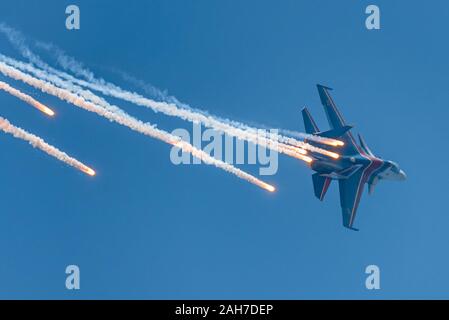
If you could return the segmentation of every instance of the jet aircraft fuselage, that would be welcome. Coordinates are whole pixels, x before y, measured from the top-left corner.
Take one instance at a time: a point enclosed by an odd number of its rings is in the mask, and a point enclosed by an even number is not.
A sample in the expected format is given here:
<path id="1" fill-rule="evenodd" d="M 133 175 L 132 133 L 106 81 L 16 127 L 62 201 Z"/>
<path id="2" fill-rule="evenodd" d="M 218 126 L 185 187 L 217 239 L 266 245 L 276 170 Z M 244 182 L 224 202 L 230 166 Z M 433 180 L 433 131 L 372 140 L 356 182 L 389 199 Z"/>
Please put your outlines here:
<path id="1" fill-rule="evenodd" d="M 381 180 L 395 180 L 400 181 L 406 179 L 406 175 L 395 162 L 381 159 L 373 154 L 362 137 L 359 134 L 359 143 L 356 142 L 351 132 L 352 126 L 346 124 L 329 93 L 330 88 L 318 84 L 319 93 L 331 130 L 321 132 L 307 109 L 303 108 L 302 112 L 306 133 L 326 138 L 338 139 L 343 142 L 343 146 L 334 147 L 309 139 L 308 143 L 321 148 L 338 153 L 341 157 L 334 159 L 320 153 L 312 152 L 313 161 L 310 166 L 316 173 L 312 175 L 315 195 L 322 201 L 332 180 L 338 181 L 340 192 L 340 202 L 342 209 L 343 225 L 349 229 L 356 230 L 353 226 L 356 213 L 365 184 L 368 184 L 369 194 L 373 192 L 375 185 Z"/>

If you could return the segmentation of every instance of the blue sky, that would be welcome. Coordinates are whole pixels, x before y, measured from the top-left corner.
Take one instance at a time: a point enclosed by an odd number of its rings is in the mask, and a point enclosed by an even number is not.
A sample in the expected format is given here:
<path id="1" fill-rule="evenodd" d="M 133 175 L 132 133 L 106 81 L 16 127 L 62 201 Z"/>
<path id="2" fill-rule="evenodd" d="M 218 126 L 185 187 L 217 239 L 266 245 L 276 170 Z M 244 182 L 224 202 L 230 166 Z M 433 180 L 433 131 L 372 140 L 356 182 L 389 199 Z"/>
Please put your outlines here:
<path id="1" fill-rule="evenodd" d="M 449 47 L 446 40 L 449 3 L 441 0 L 428 5 L 411 5 L 406 1 L 375 1 L 381 11 L 381 30 L 369 31 L 364 27 L 366 1 L 180 1 L 17 1 L 0 3 L 0 20 L 23 32 L 30 39 L 54 43 L 98 74 L 124 87 L 138 91 L 110 69 L 121 70 L 171 93 L 187 104 L 235 120 L 303 131 L 299 108 L 307 105 L 322 129 L 328 128 L 315 86 L 319 82 L 334 88 L 333 95 L 348 123 L 355 124 L 376 155 L 398 162 L 408 175 L 406 183 L 380 182 L 373 196 L 364 195 L 355 221 L 360 233 L 342 228 L 337 186 L 332 184 L 324 204 L 313 196 L 310 170 L 296 159 L 281 157 L 277 175 L 264 178 L 279 188 L 272 195 L 211 166 L 174 166 L 169 159 L 169 147 L 18 83 L 5 79 L 55 109 L 59 117 L 50 120 L 9 95 L 0 92 L 0 115 L 97 168 L 98 175 L 94 180 L 9 136 L 0 133 L 0 298 L 375 298 L 448 298 L 449 279 L 447 189 L 447 142 Z M 111 100 L 132 114 L 168 130 L 191 125 L 121 101 Z M 365 266 L 376 263 L 381 269 L 381 291 L 365 290 Z M 65 6 L 75 2 L 81 9 L 81 30 L 65 30 Z M 65 266 L 75 264 L 81 268 L 81 291 L 65 290 Z M 21 58 L 2 36 L 0 46 L 2 54 Z M 257 166 L 241 166 L 257 175 Z"/>

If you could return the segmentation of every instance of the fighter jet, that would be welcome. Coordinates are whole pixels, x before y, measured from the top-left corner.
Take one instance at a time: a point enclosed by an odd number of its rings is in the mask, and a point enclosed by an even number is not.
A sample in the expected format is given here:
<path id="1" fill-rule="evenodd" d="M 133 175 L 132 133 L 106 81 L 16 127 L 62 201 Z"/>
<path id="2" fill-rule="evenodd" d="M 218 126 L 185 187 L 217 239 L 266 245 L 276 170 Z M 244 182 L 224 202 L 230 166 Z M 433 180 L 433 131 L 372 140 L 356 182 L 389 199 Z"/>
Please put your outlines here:
<path id="1" fill-rule="evenodd" d="M 398 164 L 392 161 L 382 159 L 374 155 L 360 134 L 358 144 L 351 133 L 352 126 L 346 123 L 329 93 L 332 89 L 321 85 L 317 85 L 320 98 L 326 114 L 331 129 L 327 131 L 320 131 L 307 108 L 301 109 L 306 132 L 310 134 L 342 141 L 345 145 L 338 147 L 331 147 L 309 139 L 308 143 L 318 147 L 340 153 L 339 159 L 332 159 L 324 155 L 317 153 L 312 154 L 314 160 L 310 165 L 315 172 L 312 177 L 315 196 L 322 201 L 332 181 L 338 180 L 342 213 L 343 226 L 352 230 L 359 231 L 353 227 L 357 210 L 365 185 L 368 184 L 369 194 L 373 192 L 375 186 L 381 180 L 395 180 L 402 181 L 406 179 L 406 173 L 399 168 Z"/>

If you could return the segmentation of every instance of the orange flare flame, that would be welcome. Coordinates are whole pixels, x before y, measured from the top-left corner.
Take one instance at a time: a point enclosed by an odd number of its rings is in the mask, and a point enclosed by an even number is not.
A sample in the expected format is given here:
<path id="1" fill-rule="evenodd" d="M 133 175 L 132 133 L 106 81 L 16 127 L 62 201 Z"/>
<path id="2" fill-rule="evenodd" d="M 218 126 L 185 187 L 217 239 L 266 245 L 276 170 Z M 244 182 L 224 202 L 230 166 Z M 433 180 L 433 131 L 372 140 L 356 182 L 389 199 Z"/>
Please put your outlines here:
<path id="1" fill-rule="evenodd" d="M 84 166 L 79 169 L 90 176 L 95 176 L 96 174 L 96 172 L 92 169 L 86 166 Z"/>

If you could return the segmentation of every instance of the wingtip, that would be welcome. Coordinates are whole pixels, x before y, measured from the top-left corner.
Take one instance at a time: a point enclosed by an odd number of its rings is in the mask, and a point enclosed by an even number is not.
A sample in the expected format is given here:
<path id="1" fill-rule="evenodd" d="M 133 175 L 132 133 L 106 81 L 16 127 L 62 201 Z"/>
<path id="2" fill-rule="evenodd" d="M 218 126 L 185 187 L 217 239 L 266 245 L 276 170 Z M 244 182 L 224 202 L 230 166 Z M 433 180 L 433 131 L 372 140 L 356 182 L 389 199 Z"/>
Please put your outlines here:
<path id="1" fill-rule="evenodd" d="M 333 90 L 333 89 L 327 86 L 319 84 L 317 84 L 318 89 L 323 88 L 329 90 Z"/>
<path id="2" fill-rule="evenodd" d="M 307 111 L 307 107 L 305 106 L 301 108 L 301 112 Z"/>

